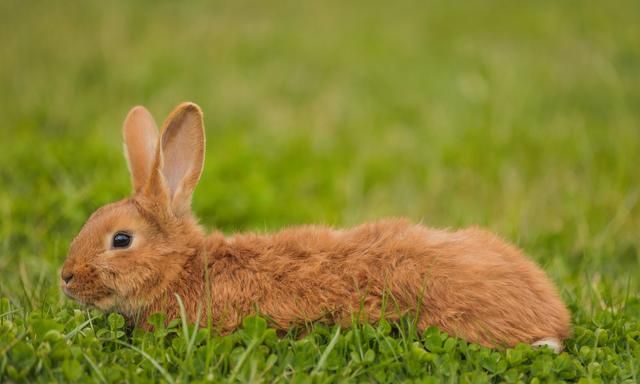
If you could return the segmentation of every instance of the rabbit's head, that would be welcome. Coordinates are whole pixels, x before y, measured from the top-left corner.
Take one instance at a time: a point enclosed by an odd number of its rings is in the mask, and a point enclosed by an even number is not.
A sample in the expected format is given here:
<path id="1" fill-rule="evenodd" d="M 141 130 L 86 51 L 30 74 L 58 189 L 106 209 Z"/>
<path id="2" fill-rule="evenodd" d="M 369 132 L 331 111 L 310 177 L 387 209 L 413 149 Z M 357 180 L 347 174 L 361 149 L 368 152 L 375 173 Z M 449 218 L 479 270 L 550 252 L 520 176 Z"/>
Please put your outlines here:
<path id="1" fill-rule="evenodd" d="M 178 278 L 187 262 L 196 255 L 204 237 L 191 212 L 191 197 L 201 175 L 204 159 L 205 140 L 202 113 L 197 105 L 183 102 L 166 118 L 160 138 L 153 118 L 144 107 L 134 107 L 125 119 L 123 130 L 126 154 L 133 184 L 133 196 L 104 206 L 93 213 L 71 244 L 68 256 L 61 271 L 61 286 L 66 295 L 84 304 L 108 311 L 115 311 L 132 315 L 146 306 Z"/>

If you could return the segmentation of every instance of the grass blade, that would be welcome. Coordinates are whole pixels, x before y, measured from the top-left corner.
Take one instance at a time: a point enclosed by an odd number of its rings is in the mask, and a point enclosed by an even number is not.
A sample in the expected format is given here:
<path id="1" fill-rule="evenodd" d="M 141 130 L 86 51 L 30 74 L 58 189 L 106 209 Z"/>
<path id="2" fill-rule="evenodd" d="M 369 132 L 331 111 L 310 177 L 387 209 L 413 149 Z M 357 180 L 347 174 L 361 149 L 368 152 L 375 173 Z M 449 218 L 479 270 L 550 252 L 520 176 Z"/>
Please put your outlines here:
<path id="1" fill-rule="evenodd" d="M 318 374 L 322 370 L 326 364 L 326 361 L 329 355 L 335 346 L 338 340 L 340 333 L 340 327 L 336 327 L 336 330 L 330 342 L 323 352 L 316 366 L 312 372 L 312 375 Z"/>
<path id="2" fill-rule="evenodd" d="M 109 339 L 100 339 L 103 341 L 109 342 L 113 342 L 129 348 L 139 353 L 151 363 L 165 379 L 168 383 L 174 384 L 175 380 L 171 376 L 159 363 L 148 354 L 144 351 L 130 344 L 123 342 L 119 340 Z"/>

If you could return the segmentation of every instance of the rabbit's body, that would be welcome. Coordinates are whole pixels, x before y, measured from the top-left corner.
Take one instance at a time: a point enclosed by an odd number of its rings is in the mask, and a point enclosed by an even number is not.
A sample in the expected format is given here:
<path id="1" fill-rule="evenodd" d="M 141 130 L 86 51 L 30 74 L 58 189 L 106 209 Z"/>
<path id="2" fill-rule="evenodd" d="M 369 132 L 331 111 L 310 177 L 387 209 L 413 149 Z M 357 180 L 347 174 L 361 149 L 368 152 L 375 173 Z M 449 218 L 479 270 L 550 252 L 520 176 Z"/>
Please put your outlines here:
<path id="1" fill-rule="evenodd" d="M 282 330 L 314 321 L 350 325 L 353 319 L 374 322 L 382 317 L 393 320 L 407 314 L 415 316 L 419 330 L 434 325 L 453 335 L 488 346 L 511 346 L 519 342 L 533 343 L 543 340 L 562 341 L 571 332 L 569 315 L 548 276 L 518 250 L 487 231 L 474 228 L 458 231 L 435 230 L 400 219 L 385 220 L 341 230 L 318 226 L 293 227 L 274 234 L 238 234 L 228 237 L 216 232 L 207 237 L 191 215 L 189 202 L 202 168 L 204 140 L 199 109 L 192 104 L 183 104 L 168 118 L 160 142 L 154 135 L 154 125 L 145 109 L 133 109 L 125 123 L 125 136 L 135 192 L 132 198 L 103 207 L 94 214 L 74 241 L 62 272 L 64 292 L 77 300 L 108 311 L 118 311 L 144 327 L 147 315 L 163 311 L 169 319 L 179 316 L 178 295 L 181 299 L 190 321 L 196 322 L 200 313 L 202 325 L 210 314 L 214 326 L 224 332 L 235 330 L 246 315 L 260 313 L 269 318 L 274 326 Z"/>

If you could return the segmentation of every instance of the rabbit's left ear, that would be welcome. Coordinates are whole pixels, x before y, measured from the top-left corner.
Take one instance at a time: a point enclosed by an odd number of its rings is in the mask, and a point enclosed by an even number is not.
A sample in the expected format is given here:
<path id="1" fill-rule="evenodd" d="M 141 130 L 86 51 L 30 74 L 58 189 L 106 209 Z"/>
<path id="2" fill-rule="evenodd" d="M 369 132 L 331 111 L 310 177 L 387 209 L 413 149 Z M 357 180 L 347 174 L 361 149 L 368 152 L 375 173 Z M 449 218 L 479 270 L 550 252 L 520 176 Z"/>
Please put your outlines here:
<path id="1" fill-rule="evenodd" d="M 127 116 L 123 125 L 123 134 L 125 153 L 131 176 L 134 193 L 139 192 L 147 183 L 150 176 L 156 153 L 156 149 L 158 138 L 158 131 L 154 120 L 148 110 L 141 106 L 138 106 L 131 109 Z"/>
<path id="2" fill-rule="evenodd" d="M 190 212 L 191 198 L 194 190 L 200 178 L 204 163 L 205 139 L 203 116 L 201 109 L 195 104 L 186 102 L 175 108 L 165 121 L 155 159 L 153 172 L 146 190 L 156 197 L 164 200 L 170 204 L 170 208 L 177 217 Z"/>

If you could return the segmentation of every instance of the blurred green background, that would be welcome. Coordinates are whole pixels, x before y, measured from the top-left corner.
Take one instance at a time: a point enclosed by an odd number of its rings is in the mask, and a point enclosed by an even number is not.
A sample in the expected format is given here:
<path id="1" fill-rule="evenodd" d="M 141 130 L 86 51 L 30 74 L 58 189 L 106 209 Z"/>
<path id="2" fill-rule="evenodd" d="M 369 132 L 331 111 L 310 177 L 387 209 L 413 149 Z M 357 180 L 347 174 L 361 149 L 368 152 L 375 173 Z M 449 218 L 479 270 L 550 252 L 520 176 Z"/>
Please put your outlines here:
<path id="1" fill-rule="evenodd" d="M 435 227 L 486 226 L 522 247 L 556 279 L 576 318 L 588 318 L 590 312 L 577 310 L 598 302 L 599 296 L 589 292 L 604 283 L 613 292 L 638 293 L 640 229 L 640 2 L 472 1 L 463 3 L 442 1 L 205 2 L 131 1 L 91 2 L 2 0 L 0 12 L 0 294 L 36 309 L 44 302 L 63 303 L 57 288 L 57 272 L 72 238 L 93 209 L 130 193 L 129 179 L 122 150 L 120 127 L 128 109 L 140 103 L 150 108 L 159 123 L 178 102 L 191 99 L 204 109 L 208 140 L 205 170 L 193 204 L 204 225 L 225 231 L 272 230 L 293 224 L 316 223 L 344 226 L 384 216 L 405 216 Z"/>

